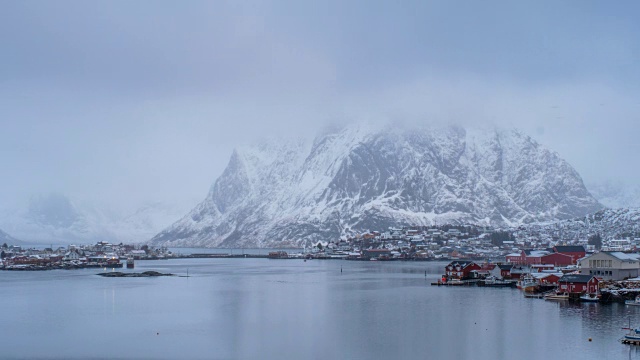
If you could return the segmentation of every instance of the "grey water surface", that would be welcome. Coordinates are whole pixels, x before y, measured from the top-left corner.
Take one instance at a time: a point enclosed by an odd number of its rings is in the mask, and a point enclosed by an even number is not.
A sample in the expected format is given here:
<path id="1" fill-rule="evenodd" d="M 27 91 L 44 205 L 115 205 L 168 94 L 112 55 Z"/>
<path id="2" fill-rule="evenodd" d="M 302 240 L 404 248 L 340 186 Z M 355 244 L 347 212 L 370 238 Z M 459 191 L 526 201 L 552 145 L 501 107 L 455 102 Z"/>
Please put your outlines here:
<path id="1" fill-rule="evenodd" d="M 639 350 L 618 342 L 630 320 L 640 326 L 640 308 L 614 304 L 571 304 L 524 298 L 519 290 L 474 287 L 454 288 L 431 286 L 443 269 L 443 262 L 366 262 L 334 260 L 196 259 L 137 261 L 134 271 L 156 270 L 190 277 L 128 278 L 105 278 L 95 275 L 103 269 L 61 270 L 38 272 L 0 272 L 0 359 L 93 359 L 425 359 L 617 359 L 640 358 Z"/>

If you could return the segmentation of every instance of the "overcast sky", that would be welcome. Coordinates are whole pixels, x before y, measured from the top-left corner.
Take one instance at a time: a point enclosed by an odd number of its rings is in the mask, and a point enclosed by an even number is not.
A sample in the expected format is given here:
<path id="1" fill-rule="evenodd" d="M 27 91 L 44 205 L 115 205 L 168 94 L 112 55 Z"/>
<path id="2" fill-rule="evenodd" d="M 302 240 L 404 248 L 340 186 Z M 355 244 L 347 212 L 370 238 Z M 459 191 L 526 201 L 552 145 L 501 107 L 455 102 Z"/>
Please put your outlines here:
<path id="1" fill-rule="evenodd" d="M 59 192 L 81 200 L 115 202 L 134 206 L 145 201 L 185 202 L 202 199 L 227 162 L 234 147 L 264 135 L 313 133 L 324 124 L 381 119 L 412 121 L 451 121 L 465 124 L 490 123 L 521 128 L 571 162 L 588 183 L 616 178 L 635 185 L 640 177 L 640 20 L 640 2 L 546 1 L 346 1 L 59 1 L 4 1 L 0 13 L 0 202 L 9 203 L 38 193 Z"/>

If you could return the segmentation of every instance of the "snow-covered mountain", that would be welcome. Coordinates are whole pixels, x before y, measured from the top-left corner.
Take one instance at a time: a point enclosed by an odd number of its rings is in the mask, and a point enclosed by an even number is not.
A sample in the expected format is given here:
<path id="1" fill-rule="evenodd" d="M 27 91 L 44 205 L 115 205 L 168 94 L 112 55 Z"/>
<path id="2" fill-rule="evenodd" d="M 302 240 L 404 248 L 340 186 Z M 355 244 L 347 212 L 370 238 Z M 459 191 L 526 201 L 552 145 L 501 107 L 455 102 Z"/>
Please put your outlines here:
<path id="1" fill-rule="evenodd" d="M 598 210 L 602 207 L 586 189 L 578 173 L 555 153 L 543 147 L 529 137 L 515 130 L 473 130 L 452 126 L 403 129 L 352 126 L 320 135 L 313 141 L 266 141 L 257 145 L 234 150 L 226 170 L 215 182 L 205 200 L 183 218 L 153 238 L 151 243 L 175 246 L 242 247 L 300 246 L 305 243 L 335 239 L 353 232 L 385 229 L 389 226 L 453 223 L 475 223 L 509 225 L 546 220 L 575 218 Z"/>
<path id="2" fill-rule="evenodd" d="M 616 209 L 617 208 L 640 208 L 640 185 L 628 185 L 621 182 L 609 181 L 604 182 L 587 184 L 588 189 L 597 200 L 605 206 Z"/>
<path id="3" fill-rule="evenodd" d="M 147 204 L 133 211 L 117 210 L 104 204 L 95 204 L 73 201 L 66 196 L 61 194 L 34 195 L 25 205 L 4 210 L 0 215 L 0 227 L 19 238 L 29 242 L 62 244 L 77 243 L 94 243 L 98 241 L 133 243 L 147 241 L 159 231 L 169 225 L 188 210 L 189 206 L 170 205 L 157 202 Z"/>
<path id="4" fill-rule="evenodd" d="M 0 245 L 5 244 L 5 243 L 9 245 L 19 245 L 23 243 L 23 242 L 16 239 L 0 229 Z"/>

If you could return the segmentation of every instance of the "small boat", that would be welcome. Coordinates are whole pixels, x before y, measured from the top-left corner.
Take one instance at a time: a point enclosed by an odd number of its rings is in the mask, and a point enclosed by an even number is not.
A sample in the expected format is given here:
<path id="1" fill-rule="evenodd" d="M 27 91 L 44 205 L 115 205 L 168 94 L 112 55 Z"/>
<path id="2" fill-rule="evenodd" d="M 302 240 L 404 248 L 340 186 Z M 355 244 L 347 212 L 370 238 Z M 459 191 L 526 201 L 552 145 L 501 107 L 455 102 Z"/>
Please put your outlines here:
<path id="1" fill-rule="evenodd" d="M 513 281 L 509 281 L 502 279 L 498 279 L 494 276 L 490 276 L 484 279 L 484 286 L 489 287 L 512 287 L 515 285 Z"/>
<path id="2" fill-rule="evenodd" d="M 560 301 L 565 300 L 569 300 L 569 294 L 567 293 L 554 293 L 546 295 L 544 297 L 545 300 L 555 300 Z"/>
<path id="3" fill-rule="evenodd" d="M 101 267 L 110 268 L 122 268 L 122 264 L 118 258 L 112 258 L 110 259 L 109 259 L 105 262 L 101 264 Z"/>
<path id="4" fill-rule="evenodd" d="M 126 267 L 129 269 L 133 269 L 135 265 L 134 262 L 134 258 L 132 257 L 128 257 L 126 263 Z"/>
<path id="5" fill-rule="evenodd" d="M 639 345 L 640 345 L 640 328 L 631 328 L 630 323 L 630 319 L 629 322 L 629 327 L 623 328 L 621 329 L 628 330 L 628 333 L 624 335 L 625 336 L 619 340 L 624 344 Z"/>
<path id="6" fill-rule="evenodd" d="M 626 300 L 625 303 L 627 305 L 633 305 L 637 306 L 640 305 L 640 295 L 636 296 L 635 300 Z"/>
<path id="7" fill-rule="evenodd" d="M 518 288 L 526 292 L 535 292 L 535 291 L 537 287 L 537 283 L 534 277 L 529 274 L 527 274 L 519 281 L 518 285 Z"/>
<path id="8" fill-rule="evenodd" d="M 597 294 L 592 294 L 586 293 L 580 296 L 580 301 L 585 302 L 597 302 L 600 300 L 600 296 Z"/>

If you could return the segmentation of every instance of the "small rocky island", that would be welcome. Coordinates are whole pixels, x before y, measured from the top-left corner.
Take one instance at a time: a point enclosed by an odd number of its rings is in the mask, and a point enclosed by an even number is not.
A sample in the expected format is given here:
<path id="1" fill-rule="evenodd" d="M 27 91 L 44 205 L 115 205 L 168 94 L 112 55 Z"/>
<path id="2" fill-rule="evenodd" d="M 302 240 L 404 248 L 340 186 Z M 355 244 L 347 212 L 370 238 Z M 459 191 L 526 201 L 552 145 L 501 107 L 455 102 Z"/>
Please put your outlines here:
<path id="1" fill-rule="evenodd" d="M 112 272 L 98 273 L 97 275 L 105 277 L 150 277 L 171 276 L 175 276 L 175 274 L 171 274 L 167 273 L 167 274 L 154 271 L 144 271 L 146 272 L 138 273 L 130 273 L 116 272 Z"/>

